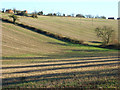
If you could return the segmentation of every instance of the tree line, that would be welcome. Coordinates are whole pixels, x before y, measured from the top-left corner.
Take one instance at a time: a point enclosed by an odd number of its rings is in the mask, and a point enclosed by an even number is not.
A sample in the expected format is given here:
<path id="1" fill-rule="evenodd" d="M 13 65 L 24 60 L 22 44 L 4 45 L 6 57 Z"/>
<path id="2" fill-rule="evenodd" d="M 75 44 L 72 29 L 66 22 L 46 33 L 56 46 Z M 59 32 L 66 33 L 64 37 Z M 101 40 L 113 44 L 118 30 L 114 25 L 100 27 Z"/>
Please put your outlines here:
<path id="1" fill-rule="evenodd" d="M 44 14 L 43 11 L 38 11 L 40 12 L 35 11 L 32 13 L 28 13 L 30 14 L 26 13 L 27 10 L 22 11 L 20 10 L 16 10 L 15 8 L 12 10 L 14 14 L 22 16 L 30 16 L 31 14 L 31 17 L 36 18 L 37 18 L 37 15 L 52 16 L 56 16 L 69 17 L 73 17 L 86 18 L 97 18 L 106 19 L 106 17 L 104 16 L 97 16 L 99 15 L 95 16 L 94 16 L 90 14 L 86 15 L 80 14 L 73 14 L 73 13 L 68 15 L 64 13 L 63 14 L 59 12 L 55 13 L 52 13 Z M 4 7 L 3 9 L 2 7 L 2 12 L 5 13 L 6 12 Z M 10 10 L 12 9 L 7 9 Z"/>

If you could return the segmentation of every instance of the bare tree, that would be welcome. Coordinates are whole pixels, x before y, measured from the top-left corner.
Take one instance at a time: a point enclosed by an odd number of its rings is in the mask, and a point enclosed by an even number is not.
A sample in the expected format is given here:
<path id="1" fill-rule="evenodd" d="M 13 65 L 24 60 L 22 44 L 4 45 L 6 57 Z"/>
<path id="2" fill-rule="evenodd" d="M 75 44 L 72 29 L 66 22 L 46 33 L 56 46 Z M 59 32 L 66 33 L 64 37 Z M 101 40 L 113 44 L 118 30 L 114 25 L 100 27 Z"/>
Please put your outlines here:
<path id="1" fill-rule="evenodd" d="M 56 16 L 61 16 L 61 13 L 59 12 L 55 13 L 58 15 Z"/>
<path id="2" fill-rule="evenodd" d="M 2 13 L 5 13 L 5 8 L 2 8 Z"/>
<path id="3" fill-rule="evenodd" d="M 104 16 L 102 16 L 99 18 L 106 19 L 106 17 Z"/>
<path id="4" fill-rule="evenodd" d="M 34 18 L 38 18 L 37 13 L 35 10 L 32 14 L 33 19 Z"/>
<path id="5" fill-rule="evenodd" d="M 74 13 L 72 13 L 71 16 L 74 17 Z"/>
<path id="6" fill-rule="evenodd" d="M 105 26 L 101 27 L 97 27 L 95 30 L 96 33 L 98 37 L 102 39 L 103 43 L 103 45 L 105 45 L 109 44 L 110 41 L 113 33 L 115 31 L 110 27 Z"/>
<path id="7" fill-rule="evenodd" d="M 43 11 L 39 11 L 38 14 L 39 15 L 43 15 Z"/>
<path id="8" fill-rule="evenodd" d="M 92 18 L 93 16 L 89 14 L 90 15 L 86 15 L 85 14 L 86 18 Z"/>
<path id="9" fill-rule="evenodd" d="M 14 7 L 13 9 L 14 15 L 16 13 L 16 9 Z"/>

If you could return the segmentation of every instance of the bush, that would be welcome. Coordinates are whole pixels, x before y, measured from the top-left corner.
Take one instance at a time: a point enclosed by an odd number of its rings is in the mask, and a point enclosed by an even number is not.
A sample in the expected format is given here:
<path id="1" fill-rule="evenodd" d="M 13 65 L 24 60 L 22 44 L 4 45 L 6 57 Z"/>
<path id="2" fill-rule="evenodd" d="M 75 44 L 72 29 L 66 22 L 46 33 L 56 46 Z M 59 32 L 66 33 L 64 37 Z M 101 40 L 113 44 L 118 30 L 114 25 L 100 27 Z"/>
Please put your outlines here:
<path id="1" fill-rule="evenodd" d="M 13 20 L 14 25 L 15 23 L 18 18 L 16 15 L 10 15 L 9 18 L 10 16 Z"/>
<path id="2" fill-rule="evenodd" d="M 47 16 L 53 16 L 53 14 L 52 13 L 48 13 Z"/>
<path id="3" fill-rule="evenodd" d="M 28 16 L 28 14 L 26 12 L 22 11 L 20 15 L 23 16 Z"/>

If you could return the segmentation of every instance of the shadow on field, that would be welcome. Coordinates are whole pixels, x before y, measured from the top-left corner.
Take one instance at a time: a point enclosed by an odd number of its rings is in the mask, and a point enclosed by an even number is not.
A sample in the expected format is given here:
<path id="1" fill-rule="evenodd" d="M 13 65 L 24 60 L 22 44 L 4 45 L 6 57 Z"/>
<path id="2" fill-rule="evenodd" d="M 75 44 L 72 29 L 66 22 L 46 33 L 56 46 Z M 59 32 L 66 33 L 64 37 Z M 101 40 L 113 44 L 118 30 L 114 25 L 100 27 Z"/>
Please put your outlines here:
<path id="1" fill-rule="evenodd" d="M 9 85 L 19 84 L 24 83 L 34 82 L 43 81 L 48 81 L 52 82 L 57 81 L 59 82 L 61 80 L 66 80 L 68 79 L 72 81 L 77 80 L 79 81 L 80 82 L 79 80 L 81 80 L 81 81 L 83 84 L 88 83 L 92 83 L 90 82 L 86 82 L 84 81 L 83 83 L 82 79 L 83 80 L 86 78 L 90 79 L 93 78 L 98 78 L 95 80 L 98 80 L 97 83 L 99 82 L 100 84 L 99 79 L 102 78 L 106 77 L 110 78 L 112 75 L 112 77 L 116 77 L 117 80 L 118 76 L 118 69 L 104 69 L 106 70 L 98 71 L 83 71 L 77 72 L 63 73 L 47 74 L 35 76 L 22 77 L 14 78 L 2 79 L 3 81 L 2 85 L 4 86 L 2 87 Z M 97 82 L 93 81 L 92 80 L 93 84 L 97 84 L 95 83 Z M 102 82 L 101 82 L 102 84 L 104 83 Z"/>
<path id="2" fill-rule="evenodd" d="M 90 52 L 100 52 L 100 50 L 73 50 L 75 49 L 71 50 L 72 51 L 79 51 Z"/>
<path id="3" fill-rule="evenodd" d="M 24 68 L 37 67 L 41 67 L 52 66 L 65 65 L 71 65 L 72 63 L 72 65 L 76 64 L 74 65 L 79 64 L 84 64 L 88 63 L 86 64 L 91 63 L 104 62 L 109 62 L 116 61 L 120 61 L 118 60 L 106 60 L 102 61 L 89 61 L 81 62 L 67 63 L 54 64 L 50 64 L 36 65 L 22 66 L 14 66 L 8 67 L 4 67 L 1 69 L 5 69 L 18 68 Z M 70 69 L 79 68 L 89 67 L 102 66 L 111 65 L 115 65 L 119 63 L 117 62 L 118 63 L 114 63 L 100 64 L 90 65 L 76 66 L 72 67 L 68 67 L 54 68 L 49 70 L 52 70 L 64 69 L 68 69 L 72 68 Z M 48 70 L 50 69 L 46 69 Z M 39 71 L 38 69 L 37 71 Z M 41 69 L 40 71 L 42 71 Z M 98 58 L 98 60 L 99 60 L 99 59 Z M 43 71 L 44 71 L 44 70 L 43 69 Z M 46 71 L 46 70 L 45 69 L 45 71 Z"/>
<path id="4" fill-rule="evenodd" d="M 52 44 L 65 46 L 69 46 L 66 44 L 58 43 L 52 42 L 48 42 L 46 43 Z"/>
<path id="5" fill-rule="evenodd" d="M 49 57 L 2 57 L 2 60 L 7 60 L 5 59 L 10 60 L 8 59 L 13 60 L 11 59 L 15 60 L 13 59 L 19 59 L 17 60 L 21 59 L 25 60 L 23 59 L 52 59 Z"/>
<path id="6" fill-rule="evenodd" d="M 75 69 L 79 68 L 90 67 L 102 66 L 106 65 L 104 66 L 109 65 L 115 65 L 119 63 L 109 63 L 107 64 L 103 64 L 89 65 L 80 66 L 68 67 L 63 67 L 57 68 L 53 67 L 55 68 L 46 69 L 42 69 L 32 70 L 23 71 L 19 72 L 21 71 L 17 72 L 12 72 L 15 73 L 26 73 L 35 72 L 48 71 L 56 70 L 65 69 L 72 69 L 77 68 Z M 86 62 L 82 62 L 68 63 L 56 64 L 42 65 L 28 66 L 29 67 L 40 67 L 51 66 L 64 65 L 72 65 L 70 64 L 74 65 L 75 63 L 75 65 L 80 64 L 84 64 L 88 63 L 86 64 L 92 63 L 103 62 L 107 62 L 118 61 L 120 60 L 107 60 L 103 61 L 92 61 L 88 62 L 90 61 Z M 11 68 L 28 68 L 23 66 L 21 67 L 10 67 Z M 4 68 L 1 69 L 9 69 L 9 67 L 8 67 Z M 13 74 L 11 73 L 5 73 L 2 75 L 7 74 Z"/>
<path id="7" fill-rule="evenodd" d="M 90 41 L 88 42 L 95 43 L 101 43 L 103 42 L 95 41 Z"/>
<path id="8" fill-rule="evenodd" d="M 76 72 L 66 72 L 66 73 L 63 73 L 61 72 L 61 73 L 53 73 L 53 74 L 43 74 L 43 75 L 37 75 L 37 76 L 17 77 L 17 78 L 6 78 L 6 79 L 2 79 L 3 82 L 2 82 L 3 87 L 8 85 L 21 84 L 21 83 L 37 82 L 37 81 L 45 81 L 46 79 L 47 81 L 59 81 L 59 80 L 66 80 L 66 79 L 71 79 L 74 80 L 74 79 L 83 80 L 84 78 L 89 78 L 90 79 L 90 78 L 93 78 L 96 77 L 98 79 L 102 78 L 102 77 L 111 77 L 112 76 L 112 77 L 116 77 L 117 78 L 117 77 L 120 77 L 118 76 L 119 73 L 118 73 L 118 69 L 104 69 L 104 70 L 98 70 L 98 71 L 95 70 L 95 71 L 80 71 L 78 72 L 76 71 Z M 3 73 L 4 76 L 6 74 L 9 75 L 9 74 L 19 74 L 19 73 L 22 74 L 22 73 L 25 74 L 25 73 L 32 73 L 32 72 L 44 72 L 44 71 L 51 71 L 52 72 L 53 71 L 54 72 L 54 70 L 60 70 L 61 69 L 67 70 L 67 69 L 79 69 L 79 68 L 87 68 L 87 67 L 111 66 L 112 67 L 112 66 L 117 66 L 119 64 L 119 60 L 117 59 L 117 57 L 113 57 L 114 59 L 113 60 L 100 60 L 100 59 L 108 59 L 108 58 L 94 58 L 94 59 L 85 59 L 88 60 L 88 61 L 86 61 L 85 60 L 81 62 L 72 62 L 71 63 L 69 62 L 69 63 L 60 63 L 60 64 L 44 64 L 44 65 L 15 66 L 13 67 L 12 65 L 11 67 L 4 67 L 2 68 L 4 70 L 4 69 L 12 69 L 12 68 L 16 68 L 17 69 L 18 68 L 22 69 L 22 68 L 31 68 L 31 67 L 36 67 L 37 68 L 37 67 L 46 67 L 46 66 L 57 66 L 57 65 L 62 67 L 53 67 L 53 68 L 47 68 L 48 69 L 26 70 L 26 71 L 18 71 L 18 72 L 13 72 L 13 73 Z M 104 64 L 96 64 L 97 62 L 109 62 Z M 67 67 L 63 67 L 61 65 L 73 65 L 71 68 L 70 66 Z M 113 61 L 118 61 L 118 62 L 115 62 L 115 63 L 109 63 Z M 81 65 L 78 66 L 74 66 L 74 65 L 81 64 Z M 93 63 L 93 64 L 89 65 L 89 63 Z M 83 59 L 78 59 L 78 60 L 83 60 Z M 85 64 L 87 63 L 88 65 L 84 65 Z M 93 60 L 93 61 L 89 61 L 89 60 Z M 96 61 L 94 61 L 94 59 L 95 59 Z M 96 60 L 98 59 L 99 61 Z M 68 61 L 66 60 L 66 61 Z M 81 66 L 81 65 L 83 65 Z M 62 60 L 61 60 L 62 61 Z M 72 61 L 72 60 L 71 60 Z M 74 60 L 73 61 L 74 61 Z"/>

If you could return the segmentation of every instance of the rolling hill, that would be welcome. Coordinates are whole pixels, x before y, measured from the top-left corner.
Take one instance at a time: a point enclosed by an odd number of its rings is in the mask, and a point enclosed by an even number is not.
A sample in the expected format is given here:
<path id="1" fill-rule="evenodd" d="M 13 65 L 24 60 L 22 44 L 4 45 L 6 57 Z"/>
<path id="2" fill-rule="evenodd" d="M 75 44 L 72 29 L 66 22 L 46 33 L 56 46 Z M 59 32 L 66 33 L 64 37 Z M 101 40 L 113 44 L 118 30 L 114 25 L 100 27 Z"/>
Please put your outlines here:
<path id="1" fill-rule="evenodd" d="M 72 87 L 89 87 L 104 88 L 108 87 L 112 88 L 115 87 L 115 88 L 119 87 L 117 77 L 118 79 L 118 62 L 119 64 L 118 55 L 118 50 L 115 50 L 95 47 L 91 46 L 87 46 L 75 44 L 73 44 L 61 41 L 32 31 L 26 28 L 23 28 L 19 26 L 15 25 L 11 23 L 2 22 L 2 58 L 3 56 L 2 65 L 2 81 L 3 88 L 49 88 L 54 87 L 52 88 L 60 87 L 62 88 L 67 87 L 71 88 Z M 91 24 L 91 20 L 87 19 L 72 18 L 64 17 L 53 17 L 39 16 L 39 18 L 38 19 L 34 19 L 29 17 L 20 17 L 20 20 L 17 22 L 20 22 L 28 24 L 40 29 L 47 30 L 51 32 L 56 33 L 81 40 L 92 41 L 99 41 L 96 37 L 95 39 L 95 34 L 93 31 Z M 113 25 L 113 26 L 113 28 L 117 28 L 114 25 L 116 25 L 117 21 L 115 20 L 101 20 L 96 19 L 96 23 L 93 23 L 97 25 L 97 24 L 104 25 L 105 23 L 108 25 Z M 8 18 L 7 14 L 2 17 L 7 18 Z M 86 26 L 84 24 L 87 22 Z M 107 22 L 111 21 L 111 23 Z M 99 24 L 102 23 L 104 24 Z"/>
<path id="2" fill-rule="evenodd" d="M 72 38 L 72 39 L 83 40 L 88 43 L 89 40 L 89 42 L 92 41 L 100 41 L 100 39 L 96 37 L 96 32 L 95 34 L 94 29 L 97 27 L 104 26 L 108 26 L 112 27 L 115 32 L 114 38 L 117 39 L 118 37 L 118 21 L 116 20 L 94 19 L 85 18 L 69 17 L 62 17 L 46 16 L 39 16 L 37 17 L 39 18 L 35 19 L 31 17 L 20 17 L 18 22 L 19 22 L 30 25 L 43 30 L 51 32 L 55 34 L 59 34 L 60 35 Z M 7 15 L 3 15 L 3 17 L 8 18 L 8 16 Z"/>
<path id="3" fill-rule="evenodd" d="M 61 55 L 62 53 L 63 57 L 72 55 L 76 57 L 83 56 L 88 56 L 86 55 L 95 56 L 99 56 L 99 54 L 106 55 L 113 55 L 113 52 L 117 52 L 116 51 L 116 50 L 103 49 L 101 48 L 86 46 L 80 45 L 76 45 L 72 44 L 57 40 L 53 38 L 48 37 L 29 30 L 15 25 L 13 24 L 3 22 L 2 25 L 2 47 L 3 51 L 2 56 L 5 57 L 23 56 L 33 56 L 48 55 L 50 54 Z M 102 51 L 106 51 L 109 52 L 109 53 L 106 54 Z M 97 55 L 96 53 L 95 51 L 97 51 Z M 108 51 L 113 51 L 111 52 Z"/>

